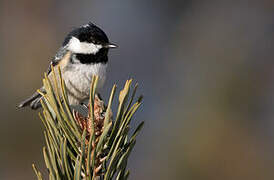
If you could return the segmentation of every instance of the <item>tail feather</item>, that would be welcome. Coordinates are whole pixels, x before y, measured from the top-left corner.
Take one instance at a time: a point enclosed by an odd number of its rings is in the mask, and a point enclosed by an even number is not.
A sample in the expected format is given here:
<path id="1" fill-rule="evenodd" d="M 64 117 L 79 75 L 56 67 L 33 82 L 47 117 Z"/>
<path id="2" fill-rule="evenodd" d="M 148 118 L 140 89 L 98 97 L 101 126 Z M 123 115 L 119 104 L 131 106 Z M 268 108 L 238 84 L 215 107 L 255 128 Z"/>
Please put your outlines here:
<path id="1" fill-rule="evenodd" d="M 38 98 L 32 101 L 30 105 L 31 109 L 34 109 L 35 110 L 41 107 L 42 106 L 40 101 L 42 98 L 43 97 L 38 97 Z"/>
<path id="2" fill-rule="evenodd" d="M 40 101 L 42 97 L 38 92 L 35 92 L 32 96 L 22 102 L 18 105 L 18 108 L 20 108 L 24 107 L 29 106 L 33 109 L 39 109 L 37 108 L 41 107 L 41 105 Z"/>

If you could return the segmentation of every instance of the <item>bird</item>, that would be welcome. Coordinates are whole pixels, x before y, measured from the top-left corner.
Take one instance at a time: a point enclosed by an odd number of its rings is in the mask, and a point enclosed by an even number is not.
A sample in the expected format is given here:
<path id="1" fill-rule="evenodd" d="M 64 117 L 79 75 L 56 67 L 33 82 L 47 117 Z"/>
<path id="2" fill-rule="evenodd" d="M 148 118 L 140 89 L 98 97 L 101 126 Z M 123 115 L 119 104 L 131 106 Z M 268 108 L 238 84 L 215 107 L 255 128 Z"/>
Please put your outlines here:
<path id="1" fill-rule="evenodd" d="M 102 88 L 106 78 L 106 72 L 108 61 L 108 55 L 109 49 L 116 48 L 117 46 L 116 44 L 110 43 L 108 38 L 106 34 L 103 30 L 93 23 L 89 21 L 89 23 L 73 29 L 65 38 L 61 47 L 51 61 L 46 74 L 51 80 L 53 76 L 53 71 L 52 66 L 54 69 L 59 66 L 61 70 L 63 79 L 65 83 L 67 91 L 68 97 L 68 101 L 70 105 L 75 105 L 82 104 L 89 96 L 90 86 L 92 79 L 92 75 L 97 75 L 99 79 L 97 85 L 98 89 Z M 41 94 L 36 91 L 34 94 L 20 103 L 19 102 L 18 108 L 26 107 L 29 106 L 30 108 L 35 110 L 41 107 L 41 102 L 40 102 L 43 98 Z M 43 86 L 39 90 L 44 93 L 46 92 Z"/>

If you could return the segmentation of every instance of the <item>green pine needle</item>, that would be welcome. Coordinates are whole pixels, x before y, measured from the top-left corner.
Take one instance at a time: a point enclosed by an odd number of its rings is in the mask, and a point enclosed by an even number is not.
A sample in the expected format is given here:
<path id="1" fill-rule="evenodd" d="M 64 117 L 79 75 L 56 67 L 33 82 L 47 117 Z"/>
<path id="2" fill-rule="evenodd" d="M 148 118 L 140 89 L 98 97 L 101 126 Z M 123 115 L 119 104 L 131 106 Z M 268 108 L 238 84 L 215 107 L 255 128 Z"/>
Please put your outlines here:
<path id="1" fill-rule="evenodd" d="M 144 122 L 140 123 L 131 136 L 129 136 L 130 123 L 133 116 L 139 108 L 141 104 L 142 96 L 135 103 L 133 103 L 138 85 L 134 86 L 133 91 L 130 97 L 130 92 L 132 80 L 128 80 L 125 84 L 124 89 L 120 91 L 118 108 L 116 116 L 112 115 L 112 104 L 115 94 L 117 86 L 113 86 L 107 106 L 104 110 L 103 126 L 98 136 L 95 132 L 99 130 L 95 126 L 95 103 L 96 89 L 98 81 L 98 76 L 94 76 L 91 83 L 89 103 L 90 106 L 89 111 L 90 116 L 84 118 L 89 118 L 90 122 L 90 129 L 83 129 L 77 121 L 68 102 L 68 97 L 64 80 L 63 80 L 60 68 L 58 68 L 58 73 L 53 72 L 54 76 L 52 81 L 45 75 L 43 83 L 46 93 L 39 92 L 43 97 L 42 103 L 43 112 L 39 114 L 45 128 L 44 132 L 45 140 L 45 147 L 43 147 L 43 153 L 46 166 L 48 170 L 48 179 L 65 179 L 74 180 L 85 179 L 89 180 L 98 179 L 111 180 L 114 176 L 118 180 L 124 180 L 128 178 L 129 174 L 129 170 L 127 170 L 128 159 L 133 148 L 136 143 L 136 137 L 142 129 Z M 38 180 L 43 180 L 41 172 L 39 172 L 34 164 L 32 166 Z M 115 117 L 114 122 L 112 117 Z"/>

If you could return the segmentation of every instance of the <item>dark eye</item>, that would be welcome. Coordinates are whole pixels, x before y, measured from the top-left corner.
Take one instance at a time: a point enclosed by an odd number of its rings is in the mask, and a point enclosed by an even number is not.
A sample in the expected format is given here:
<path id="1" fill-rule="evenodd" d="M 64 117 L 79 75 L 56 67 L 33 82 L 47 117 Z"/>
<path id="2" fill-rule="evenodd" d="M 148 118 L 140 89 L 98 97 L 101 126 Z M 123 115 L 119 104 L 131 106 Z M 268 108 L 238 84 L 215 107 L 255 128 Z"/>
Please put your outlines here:
<path id="1" fill-rule="evenodd" d="M 97 44 L 98 43 L 95 39 L 91 38 L 89 40 L 90 43 Z"/>

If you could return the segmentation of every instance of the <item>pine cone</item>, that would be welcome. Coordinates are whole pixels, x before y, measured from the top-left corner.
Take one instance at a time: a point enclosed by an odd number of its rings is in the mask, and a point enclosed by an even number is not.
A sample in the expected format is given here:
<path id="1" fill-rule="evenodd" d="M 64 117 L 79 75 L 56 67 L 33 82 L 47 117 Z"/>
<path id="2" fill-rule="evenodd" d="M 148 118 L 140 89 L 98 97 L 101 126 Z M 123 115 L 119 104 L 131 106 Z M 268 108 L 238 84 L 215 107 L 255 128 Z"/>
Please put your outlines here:
<path id="1" fill-rule="evenodd" d="M 104 123 L 106 108 L 103 101 L 101 100 L 97 94 L 96 93 L 94 100 L 94 124 L 95 136 L 95 140 L 93 144 L 92 145 L 92 155 L 94 154 L 94 150 L 99 140 L 104 128 Z M 83 132 L 85 128 L 87 131 L 86 141 L 86 145 L 88 145 L 90 136 L 91 135 L 93 134 L 92 129 L 92 121 L 90 111 L 90 103 L 87 107 L 89 112 L 87 117 L 82 116 L 79 112 L 75 111 L 73 111 L 74 118 L 81 129 Z M 104 161 L 107 158 L 100 154 L 96 156 L 95 163 L 95 175 L 98 176 L 102 175 L 101 168 L 102 170 L 102 165 Z M 86 151 L 87 153 L 87 148 Z"/>

